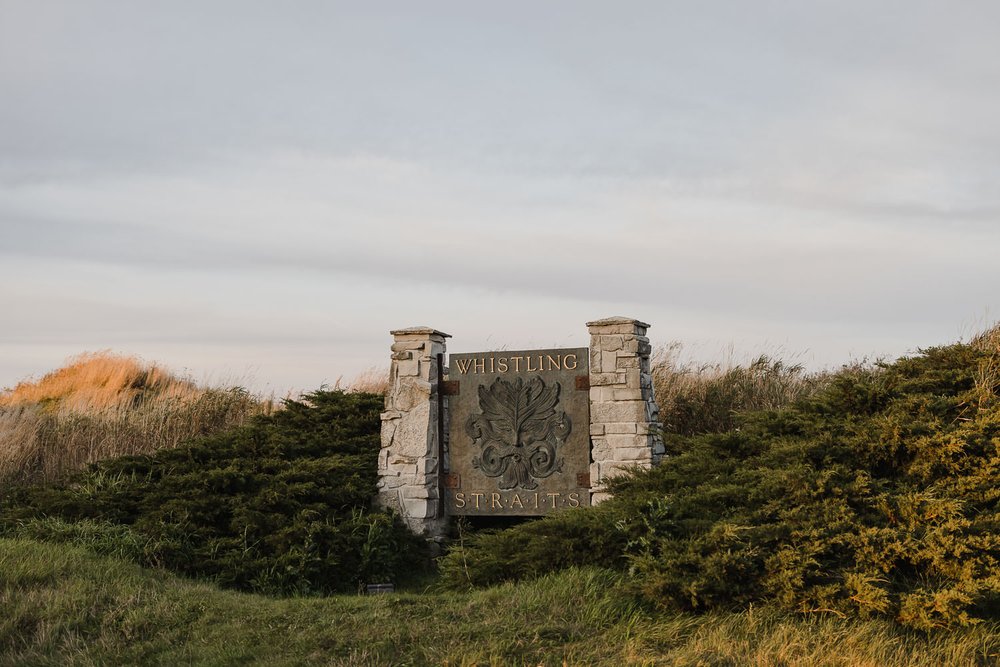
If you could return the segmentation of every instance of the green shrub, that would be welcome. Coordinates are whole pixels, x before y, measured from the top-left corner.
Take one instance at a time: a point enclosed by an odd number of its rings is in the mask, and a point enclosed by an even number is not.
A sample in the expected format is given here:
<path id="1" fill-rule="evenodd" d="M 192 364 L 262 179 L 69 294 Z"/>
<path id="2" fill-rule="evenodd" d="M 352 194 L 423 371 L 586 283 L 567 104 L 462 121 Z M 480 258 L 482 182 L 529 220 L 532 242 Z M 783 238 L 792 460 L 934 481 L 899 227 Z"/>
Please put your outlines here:
<path id="1" fill-rule="evenodd" d="M 505 582 L 535 577 L 578 565 L 597 564 L 623 570 L 625 541 L 623 533 L 615 528 L 614 522 L 602 508 L 565 510 L 543 520 L 531 520 L 503 531 L 489 530 L 467 532 L 464 525 L 459 523 L 459 536 L 438 563 L 443 585 L 453 589 L 489 586 Z"/>
<path id="2" fill-rule="evenodd" d="M 11 490 L 0 509 L 0 528 L 10 532 L 46 516 L 69 522 L 121 526 L 145 541 L 141 561 L 193 576 L 210 578 L 227 587 L 274 593 L 305 593 L 355 589 L 360 583 L 400 578 L 423 560 L 420 542 L 391 516 L 368 509 L 375 492 L 381 396 L 318 390 L 301 401 L 287 401 L 285 409 L 256 420 L 252 425 L 201 440 L 187 447 L 99 462 L 59 486 L 37 486 Z"/>
<path id="3" fill-rule="evenodd" d="M 994 613 L 1000 591 L 1000 514 L 997 507 L 1000 407 L 995 390 L 977 382 L 977 370 L 990 363 L 997 351 L 974 345 L 955 345 L 927 350 L 918 356 L 876 369 L 851 369 L 838 375 L 827 390 L 786 410 L 747 415 L 736 433 L 699 437 L 661 469 L 646 474 L 645 486 L 661 489 L 631 521 L 641 525 L 642 536 L 628 549 L 631 567 L 647 596 L 667 607 L 702 609 L 769 599 L 800 612 L 827 612 L 863 616 L 886 613 L 906 625 L 925 630 L 969 623 Z"/>

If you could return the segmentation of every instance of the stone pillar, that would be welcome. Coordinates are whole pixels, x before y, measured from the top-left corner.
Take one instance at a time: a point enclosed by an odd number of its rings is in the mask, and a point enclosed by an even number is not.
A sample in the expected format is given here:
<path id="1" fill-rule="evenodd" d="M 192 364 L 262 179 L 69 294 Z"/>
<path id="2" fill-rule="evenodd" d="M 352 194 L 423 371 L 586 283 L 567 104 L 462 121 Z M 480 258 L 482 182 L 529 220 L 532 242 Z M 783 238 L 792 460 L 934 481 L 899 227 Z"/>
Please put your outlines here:
<path id="1" fill-rule="evenodd" d="M 414 532 L 432 539 L 444 536 L 446 524 L 439 492 L 440 454 L 440 440 L 438 386 L 438 354 L 445 354 L 447 334 L 425 326 L 392 331 L 393 338 L 390 374 L 390 387 L 386 396 L 385 411 L 381 416 L 381 449 L 378 461 L 378 505 L 396 511 Z"/>
<path id="2" fill-rule="evenodd" d="M 592 503 L 596 504 L 608 497 L 605 487 L 606 480 L 633 466 L 649 467 L 658 463 L 664 451 L 660 430 L 659 413 L 654 397 L 650 361 L 651 346 L 646 335 L 648 324 L 630 318 L 613 317 L 587 323 L 590 335 L 590 363 L 591 465 Z"/>

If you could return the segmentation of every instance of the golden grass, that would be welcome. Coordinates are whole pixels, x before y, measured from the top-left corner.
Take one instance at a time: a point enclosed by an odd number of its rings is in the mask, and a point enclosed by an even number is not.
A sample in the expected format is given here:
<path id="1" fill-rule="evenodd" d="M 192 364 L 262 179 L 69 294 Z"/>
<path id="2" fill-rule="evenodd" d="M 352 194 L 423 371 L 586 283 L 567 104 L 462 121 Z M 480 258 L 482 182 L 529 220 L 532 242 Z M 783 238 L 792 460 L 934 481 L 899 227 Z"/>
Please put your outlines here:
<path id="1" fill-rule="evenodd" d="M 360 373 L 347 383 L 343 385 L 342 378 L 338 378 L 334 388 L 351 392 L 380 394 L 385 395 L 389 389 L 389 369 L 385 367 L 372 367 Z"/>
<path id="2" fill-rule="evenodd" d="M 82 354 L 72 359 L 66 366 L 47 374 L 37 381 L 23 381 L 12 389 L 0 392 L 0 407 L 12 407 L 45 403 L 54 404 L 61 410 L 81 412 L 132 406 L 150 397 L 161 399 L 190 399 L 202 392 L 191 380 L 179 378 L 155 364 L 147 364 L 136 358 L 104 352 Z"/>
<path id="3" fill-rule="evenodd" d="M 745 364 L 739 364 L 731 360 L 713 363 L 700 363 L 681 360 L 682 345 L 676 342 L 656 351 L 651 362 L 655 396 L 660 410 L 660 418 L 665 432 L 688 435 L 706 432 L 720 432 L 735 427 L 735 416 L 741 411 L 777 409 L 822 389 L 832 375 L 828 372 L 808 372 L 802 365 L 794 364 L 763 354 Z"/>
<path id="4" fill-rule="evenodd" d="M 191 380 L 178 377 L 158 365 L 145 363 L 135 358 L 102 352 L 81 355 L 62 368 L 48 374 L 36 381 L 27 381 L 0 393 L 0 484 L 27 483 L 52 480 L 95 461 L 118 456 L 149 453 L 166 447 L 175 447 L 192 438 L 243 424 L 256 415 L 270 413 L 274 408 L 273 401 L 260 398 L 239 387 L 199 387 Z"/>

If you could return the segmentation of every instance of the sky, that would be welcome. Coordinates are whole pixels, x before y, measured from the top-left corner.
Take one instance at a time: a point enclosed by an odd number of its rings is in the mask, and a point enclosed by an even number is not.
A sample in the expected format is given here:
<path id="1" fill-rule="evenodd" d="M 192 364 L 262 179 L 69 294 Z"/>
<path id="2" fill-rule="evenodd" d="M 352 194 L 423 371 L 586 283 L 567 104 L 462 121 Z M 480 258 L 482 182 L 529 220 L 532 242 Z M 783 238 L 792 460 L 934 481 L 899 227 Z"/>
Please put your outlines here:
<path id="1" fill-rule="evenodd" d="M 102 350 L 138 355 L 207 382 L 239 382 L 261 391 L 311 390 L 389 363 L 390 329 L 421 325 L 448 332 L 450 352 L 586 346 L 586 321 L 619 315 L 646 320 L 654 346 L 680 342 L 686 355 L 706 361 L 769 352 L 820 369 L 863 358 L 890 358 L 971 335 L 1000 316 L 1000 2 L 728 1 L 291 2 L 0 0 L 0 389 L 53 370 L 78 353 Z"/>

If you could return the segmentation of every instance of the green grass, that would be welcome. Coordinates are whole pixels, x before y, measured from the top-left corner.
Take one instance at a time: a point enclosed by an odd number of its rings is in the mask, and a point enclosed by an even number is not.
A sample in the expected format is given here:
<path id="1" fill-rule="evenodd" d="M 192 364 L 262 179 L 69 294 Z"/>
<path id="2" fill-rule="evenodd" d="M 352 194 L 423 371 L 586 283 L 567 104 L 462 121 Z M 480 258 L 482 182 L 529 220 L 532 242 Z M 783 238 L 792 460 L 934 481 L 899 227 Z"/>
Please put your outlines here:
<path id="1" fill-rule="evenodd" d="M 572 569 L 527 583 L 507 584 L 468 593 L 442 592 L 406 593 L 370 597 L 276 598 L 224 590 L 93 553 L 80 547 L 21 539 L 0 539 L 0 665 L 204 664 L 209 665 L 748 665 L 994 665 L 1000 655 L 1000 625 L 989 623 L 929 637 L 883 621 L 842 620 L 834 616 L 795 616 L 769 608 L 703 615 L 654 613 L 621 592 L 619 575 L 600 569 Z"/>

